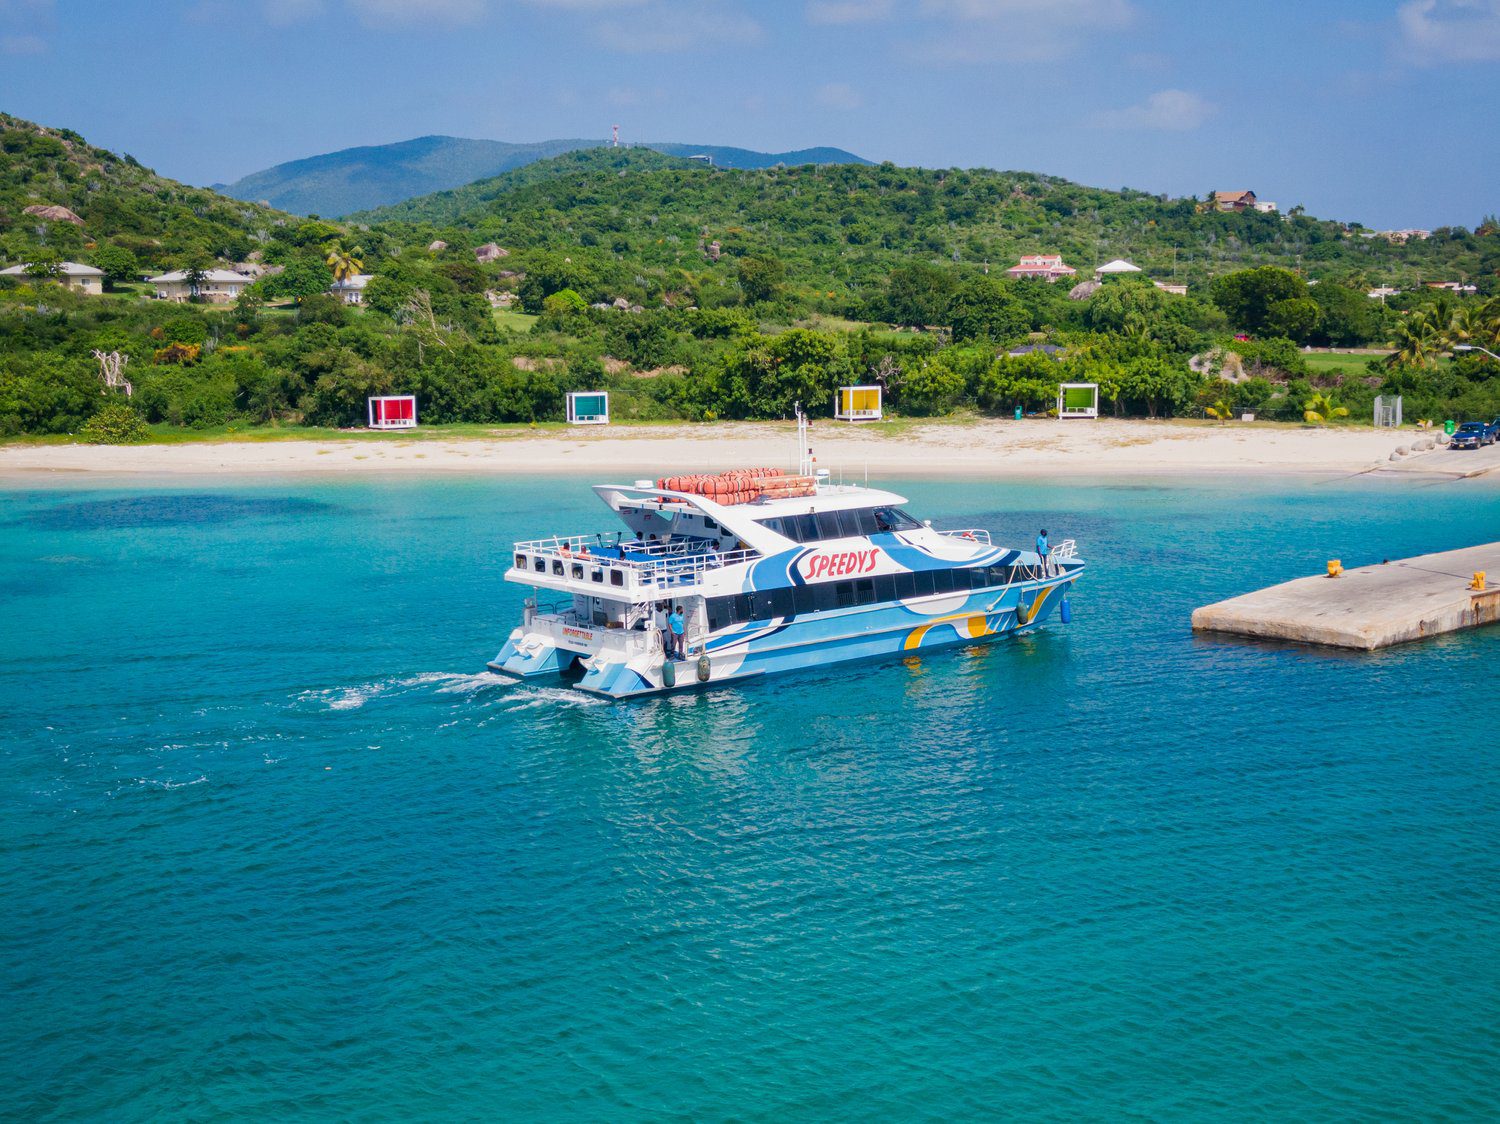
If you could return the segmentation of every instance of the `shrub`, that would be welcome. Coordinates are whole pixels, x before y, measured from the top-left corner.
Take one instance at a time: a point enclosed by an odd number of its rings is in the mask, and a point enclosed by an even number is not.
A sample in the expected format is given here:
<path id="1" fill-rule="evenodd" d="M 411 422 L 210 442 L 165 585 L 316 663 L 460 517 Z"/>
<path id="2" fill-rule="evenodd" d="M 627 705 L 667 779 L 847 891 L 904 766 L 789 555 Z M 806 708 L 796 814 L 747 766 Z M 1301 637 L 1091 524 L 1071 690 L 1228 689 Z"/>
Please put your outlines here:
<path id="1" fill-rule="evenodd" d="M 83 426 L 80 435 L 84 441 L 91 444 L 116 445 L 140 443 L 148 439 L 150 435 L 145 421 L 137 411 L 124 402 L 115 401 L 106 404 Z"/>

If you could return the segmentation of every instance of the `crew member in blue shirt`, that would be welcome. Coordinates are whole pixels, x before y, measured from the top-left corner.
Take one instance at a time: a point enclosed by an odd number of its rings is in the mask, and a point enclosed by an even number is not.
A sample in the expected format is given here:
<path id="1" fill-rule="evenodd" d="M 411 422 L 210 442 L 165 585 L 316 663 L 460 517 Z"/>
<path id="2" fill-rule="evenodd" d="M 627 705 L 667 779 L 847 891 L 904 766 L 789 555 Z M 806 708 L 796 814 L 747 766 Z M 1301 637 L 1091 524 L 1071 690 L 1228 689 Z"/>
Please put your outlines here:
<path id="1" fill-rule="evenodd" d="M 1039 557 L 1042 574 L 1046 576 L 1048 572 L 1048 563 L 1049 545 L 1047 532 L 1045 528 L 1040 531 L 1036 539 L 1036 549 Z"/>
<path id="2" fill-rule="evenodd" d="M 671 648 L 671 653 L 677 660 L 685 659 L 685 622 L 682 605 L 676 605 L 668 616 L 668 626 L 670 634 Z"/>

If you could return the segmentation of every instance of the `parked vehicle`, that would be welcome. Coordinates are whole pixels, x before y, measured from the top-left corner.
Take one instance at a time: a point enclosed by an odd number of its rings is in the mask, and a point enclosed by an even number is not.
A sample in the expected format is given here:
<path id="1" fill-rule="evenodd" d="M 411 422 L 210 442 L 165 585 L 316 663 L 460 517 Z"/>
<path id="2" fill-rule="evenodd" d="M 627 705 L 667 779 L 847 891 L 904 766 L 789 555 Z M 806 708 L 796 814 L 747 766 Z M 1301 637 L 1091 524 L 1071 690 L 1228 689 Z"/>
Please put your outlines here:
<path id="1" fill-rule="evenodd" d="M 1487 424 L 1482 422 L 1465 422 L 1459 426 L 1450 439 L 1450 449 L 1476 449 L 1495 442 L 1495 434 Z"/>

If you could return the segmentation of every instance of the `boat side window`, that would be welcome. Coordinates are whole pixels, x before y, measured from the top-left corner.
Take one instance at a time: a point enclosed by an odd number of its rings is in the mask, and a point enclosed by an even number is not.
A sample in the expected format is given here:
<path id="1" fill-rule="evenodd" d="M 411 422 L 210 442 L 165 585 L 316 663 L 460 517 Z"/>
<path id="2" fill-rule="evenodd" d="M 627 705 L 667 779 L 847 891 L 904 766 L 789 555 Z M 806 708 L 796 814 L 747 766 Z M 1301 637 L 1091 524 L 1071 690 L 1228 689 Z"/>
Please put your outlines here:
<path id="1" fill-rule="evenodd" d="M 582 564 L 574 563 L 571 567 L 571 576 L 576 579 L 582 579 L 584 576 L 584 568 Z"/>
<path id="2" fill-rule="evenodd" d="M 912 576 L 914 584 L 914 596 L 923 597 L 934 593 L 933 571 L 915 571 Z"/>
<path id="3" fill-rule="evenodd" d="M 800 543 L 817 541 L 819 537 L 819 531 L 816 514 L 804 514 L 803 515 L 789 516 L 783 520 L 789 537 Z"/>
<path id="4" fill-rule="evenodd" d="M 880 602 L 888 602 L 897 599 L 897 584 L 895 575 L 880 575 L 874 578 L 876 600 Z"/>
<path id="5" fill-rule="evenodd" d="M 861 512 L 856 509 L 847 509 L 836 513 L 839 523 L 840 537 L 860 537 L 865 535 L 864 522 L 861 518 Z"/>
<path id="6" fill-rule="evenodd" d="M 598 583 L 603 583 L 603 570 L 599 568 L 592 569 L 591 575 L 592 581 Z"/>
<path id="7" fill-rule="evenodd" d="M 873 604 L 876 599 L 875 581 L 871 578 L 863 578 L 855 580 L 855 604 L 866 605 Z"/>
<path id="8" fill-rule="evenodd" d="M 855 603 L 853 582 L 846 581 L 836 583 L 836 601 L 837 607 L 842 608 L 852 607 Z"/>
<path id="9" fill-rule="evenodd" d="M 552 564 L 552 571 L 555 576 L 562 576 L 564 573 L 564 566 L 562 560 L 554 560 Z"/>
<path id="10" fill-rule="evenodd" d="M 610 584 L 617 586 L 624 586 L 624 571 L 617 569 L 611 569 L 610 574 Z"/>
<path id="11" fill-rule="evenodd" d="M 534 568 L 536 572 L 542 573 L 546 573 L 546 563 L 545 559 L 541 557 L 537 557 L 534 561 Z"/>
<path id="12" fill-rule="evenodd" d="M 921 526 L 919 522 L 902 509 L 889 507 L 875 509 L 875 517 L 885 524 L 887 529 L 895 531 L 915 529 Z"/>
<path id="13" fill-rule="evenodd" d="M 816 613 L 819 609 L 817 603 L 819 586 L 813 585 L 794 586 L 793 593 L 793 608 L 797 615 L 808 615 Z"/>
<path id="14" fill-rule="evenodd" d="M 818 512 L 814 517 L 816 528 L 816 536 L 818 540 L 826 540 L 839 538 L 844 533 L 841 529 L 840 513 L 836 511 Z"/>

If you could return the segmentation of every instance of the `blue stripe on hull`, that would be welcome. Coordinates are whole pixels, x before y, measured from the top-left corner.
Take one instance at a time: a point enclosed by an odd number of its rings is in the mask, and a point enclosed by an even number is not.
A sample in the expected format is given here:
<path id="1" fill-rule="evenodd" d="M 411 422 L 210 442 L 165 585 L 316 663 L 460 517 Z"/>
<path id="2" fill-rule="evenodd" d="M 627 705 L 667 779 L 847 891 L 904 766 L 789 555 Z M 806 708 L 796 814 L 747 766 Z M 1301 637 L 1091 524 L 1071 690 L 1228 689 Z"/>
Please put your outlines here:
<path id="1" fill-rule="evenodd" d="M 709 683 L 697 682 L 693 658 L 678 664 L 678 684 L 672 688 L 658 688 L 633 673 L 578 686 L 617 698 L 673 692 L 721 685 L 767 674 L 806 670 L 832 663 L 920 654 L 938 649 L 982 643 L 1044 624 L 1058 608 L 1073 579 L 1068 577 L 1054 582 L 970 593 L 959 606 L 942 612 L 920 612 L 898 603 L 825 613 L 803 620 L 773 621 L 737 626 L 709 639 L 708 650 L 715 667 Z"/>

